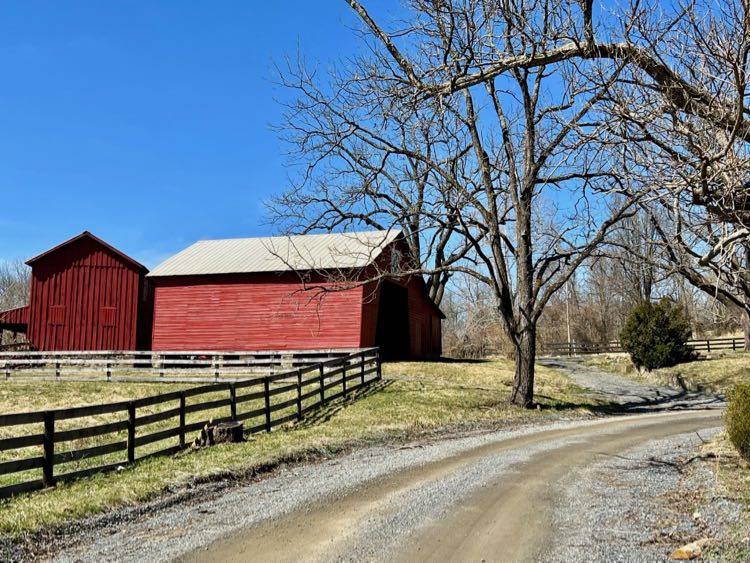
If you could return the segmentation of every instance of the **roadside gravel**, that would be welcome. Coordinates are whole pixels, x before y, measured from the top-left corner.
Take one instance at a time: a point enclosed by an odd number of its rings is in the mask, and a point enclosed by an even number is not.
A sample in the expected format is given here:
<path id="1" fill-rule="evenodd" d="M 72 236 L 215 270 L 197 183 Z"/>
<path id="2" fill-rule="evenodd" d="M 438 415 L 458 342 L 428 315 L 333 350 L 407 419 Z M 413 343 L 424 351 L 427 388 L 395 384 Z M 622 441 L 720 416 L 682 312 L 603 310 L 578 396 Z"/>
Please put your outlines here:
<path id="1" fill-rule="evenodd" d="M 678 435 L 645 443 L 616 457 L 603 458 L 601 462 L 573 473 L 562 487 L 563 495 L 553 514 L 555 527 L 554 548 L 545 555 L 544 560 L 559 562 L 578 561 L 582 562 L 609 561 L 625 562 L 666 561 L 676 547 L 703 538 L 711 538 L 715 546 L 721 546 L 731 526 L 740 522 L 741 507 L 719 495 L 713 474 L 702 460 L 684 463 L 694 456 L 702 441 L 713 437 L 720 429 L 700 431 L 700 437 L 694 433 Z M 708 561 L 719 560 L 715 552 L 701 560 Z"/>

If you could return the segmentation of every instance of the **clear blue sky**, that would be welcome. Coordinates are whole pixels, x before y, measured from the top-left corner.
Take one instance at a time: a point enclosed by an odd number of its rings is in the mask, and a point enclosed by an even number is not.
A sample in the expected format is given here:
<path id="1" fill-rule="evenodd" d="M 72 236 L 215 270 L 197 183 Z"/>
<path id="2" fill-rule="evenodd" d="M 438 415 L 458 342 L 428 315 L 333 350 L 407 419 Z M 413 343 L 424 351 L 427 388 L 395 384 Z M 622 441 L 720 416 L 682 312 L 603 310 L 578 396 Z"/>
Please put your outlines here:
<path id="1" fill-rule="evenodd" d="M 357 24 L 354 15 L 343 0 L 243 1 L 41 1 L 15 0 L 0 3 L 0 259 L 27 258 L 87 229 L 151 267 L 198 239 L 264 235 L 271 229 L 263 224 L 263 200 L 288 186 L 282 147 L 270 125 L 279 121 L 281 108 L 275 100 L 284 95 L 274 83 L 273 63 L 302 49 L 307 59 L 325 66 L 359 46 L 351 27 Z"/>

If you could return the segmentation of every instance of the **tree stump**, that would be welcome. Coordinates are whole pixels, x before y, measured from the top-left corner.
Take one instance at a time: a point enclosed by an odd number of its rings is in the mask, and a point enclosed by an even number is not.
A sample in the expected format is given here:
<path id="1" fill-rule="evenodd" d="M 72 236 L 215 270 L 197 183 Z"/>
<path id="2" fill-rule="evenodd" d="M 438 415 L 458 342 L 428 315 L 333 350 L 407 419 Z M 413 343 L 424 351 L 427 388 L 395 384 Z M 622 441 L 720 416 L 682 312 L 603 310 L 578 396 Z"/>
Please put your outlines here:
<path id="1" fill-rule="evenodd" d="M 244 429 L 244 424 L 241 422 L 228 422 L 224 423 L 220 423 L 213 428 L 213 439 L 214 443 L 225 443 L 227 442 L 232 443 L 241 442 L 245 439 L 243 435 Z"/>

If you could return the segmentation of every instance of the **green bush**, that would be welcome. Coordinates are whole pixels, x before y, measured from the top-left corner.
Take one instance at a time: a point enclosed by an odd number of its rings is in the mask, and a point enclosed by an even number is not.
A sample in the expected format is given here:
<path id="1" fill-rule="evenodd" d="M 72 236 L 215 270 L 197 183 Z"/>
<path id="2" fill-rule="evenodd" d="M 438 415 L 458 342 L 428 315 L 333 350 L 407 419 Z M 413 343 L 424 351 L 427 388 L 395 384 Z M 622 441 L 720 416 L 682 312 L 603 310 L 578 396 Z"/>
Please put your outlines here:
<path id="1" fill-rule="evenodd" d="M 632 361 L 638 369 L 644 368 L 649 371 L 659 368 L 671 366 L 694 358 L 695 354 L 687 344 L 692 332 L 687 315 L 683 307 L 666 298 L 657 303 L 645 302 L 633 309 L 627 319 L 620 336 L 623 348 L 629 353 Z"/>
<path id="2" fill-rule="evenodd" d="M 728 397 L 729 401 L 725 416 L 725 424 L 727 433 L 731 442 L 745 460 L 750 461 L 750 385 L 746 384 L 739 384 L 730 392 Z"/>

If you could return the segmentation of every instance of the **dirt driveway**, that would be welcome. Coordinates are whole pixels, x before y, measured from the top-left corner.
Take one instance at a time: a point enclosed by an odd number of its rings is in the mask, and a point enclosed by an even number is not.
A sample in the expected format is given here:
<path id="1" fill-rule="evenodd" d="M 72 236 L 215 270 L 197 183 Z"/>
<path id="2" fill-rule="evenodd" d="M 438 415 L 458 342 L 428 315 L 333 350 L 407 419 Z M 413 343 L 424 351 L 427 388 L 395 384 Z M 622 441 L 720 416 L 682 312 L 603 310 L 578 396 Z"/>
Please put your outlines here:
<path id="1" fill-rule="evenodd" d="M 265 561 L 342 561 L 347 560 L 470 561 L 601 560 L 636 561 L 665 559 L 672 547 L 669 542 L 645 542 L 642 537 L 662 537 L 666 520 L 646 521 L 660 508 L 651 506 L 638 517 L 640 507 L 682 485 L 676 475 L 659 473 L 676 466 L 721 425 L 721 411 L 709 408 L 721 403 L 701 397 L 695 403 L 704 410 L 684 410 L 688 405 L 681 403 L 679 412 L 637 414 L 589 421 L 559 421 L 538 426 L 491 432 L 407 445 L 370 447 L 324 463 L 288 468 L 273 478 L 186 506 L 176 506 L 85 540 L 77 547 L 57 556 L 60 561 L 104 560 Z M 640 399 L 637 408 L 642 411 L 652 401 L 659 410 L 666 407 L 660 396 L 652 397 L 643 389 L 631 389 Z M 634 485 L 615 486 L 620 470 L 635 478 Z M 683 535 L 712 532 L 703 528 L 685 532 L 692 522 L 675 522 Z M 633 498 L 633 491 L 643 485 L 645 498 Z M 601 532 L 603 520 L 615 531 L 614 535 Z M 629 466 L 611 466 L 611 460 L 629 460 Z M 597 479 L 605 479 L 607 488 L 603 495 Z M 611 558 L 609 549 L 620 555 Z"/>

